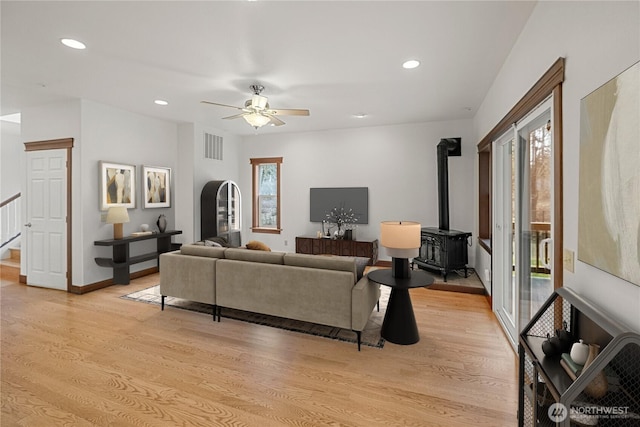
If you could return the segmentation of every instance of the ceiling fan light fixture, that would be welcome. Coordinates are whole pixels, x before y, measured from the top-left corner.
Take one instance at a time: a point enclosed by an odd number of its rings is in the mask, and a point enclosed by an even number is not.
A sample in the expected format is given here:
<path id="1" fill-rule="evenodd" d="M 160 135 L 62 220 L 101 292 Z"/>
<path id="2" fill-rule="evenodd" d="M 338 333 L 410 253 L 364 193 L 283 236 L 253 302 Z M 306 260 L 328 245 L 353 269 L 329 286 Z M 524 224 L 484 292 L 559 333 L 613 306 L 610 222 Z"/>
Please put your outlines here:
<path id="1" fill-rule="evenodd" d="M 257 94 L 254 94 L 252 97 L 251 105 L 254 109 L 259 110 L 264 110 L 267 106 L 267 104 L 268 98 Z"/>
<path id="2" fill-rule="evenodd" d="M 232 108 L 243 112 L 227 117 L 223 117 L 223 119 L 236 119 L 242 117 L 248 124 L 257 129 L 265 125 L 277 126 L 281 126 L 286 123 L 276 116 L 310 116 L 309 110 L 303 109 L 272 109 L 269 104 L 267 97 L 260 95 L 264 88 L 262 85 L 255 84 L 250 86 L 253 93 L 252 97 L 244 103 L 244 107 L 240 107 L 208 101 L 200 101 L 203 103 L 223 107 Z"/>
<path id="3" fill-rule="evenodd" d="M 243 115 L 243 117 L 247 123 L 257 129 L 258 128 L 263 126 L 267 124 L 271 121 L 269 117 L 263 115 L 256 112 L 252 113 Z"/>

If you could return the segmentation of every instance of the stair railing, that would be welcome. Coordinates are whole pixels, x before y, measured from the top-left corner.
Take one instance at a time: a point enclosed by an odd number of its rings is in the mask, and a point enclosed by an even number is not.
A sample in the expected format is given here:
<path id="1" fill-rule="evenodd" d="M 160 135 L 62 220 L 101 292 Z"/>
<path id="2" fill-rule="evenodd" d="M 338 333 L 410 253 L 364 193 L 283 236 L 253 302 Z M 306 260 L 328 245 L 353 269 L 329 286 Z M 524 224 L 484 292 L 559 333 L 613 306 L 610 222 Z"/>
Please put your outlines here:
<path id="1" fill-rule="evenodd" d="M 0 248 L 4 247 L 12 241 L 19 237 L 21 233 L 20 221 L 21 213 L 21 199 L 20 201 L 21 193 L 14 194 L 15 195 L 0 203 L 0 237 L 1 243 Z"/>

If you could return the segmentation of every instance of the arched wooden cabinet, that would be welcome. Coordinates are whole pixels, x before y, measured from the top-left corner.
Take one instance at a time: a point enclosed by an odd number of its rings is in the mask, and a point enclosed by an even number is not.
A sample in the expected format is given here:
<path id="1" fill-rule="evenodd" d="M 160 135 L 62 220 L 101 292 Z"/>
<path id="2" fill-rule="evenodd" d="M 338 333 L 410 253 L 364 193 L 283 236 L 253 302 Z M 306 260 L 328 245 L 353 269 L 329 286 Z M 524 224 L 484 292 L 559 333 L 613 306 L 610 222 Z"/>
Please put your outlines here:
<path id="1" fill-rule="evenodd" d="M 211 237 L 225 237 L 232 246 L 241 246 L 241 194 L 237 184 L 229 180 L 224 181 L 210 181 L 203 188 L 201 195 L 201 241 Z"/>

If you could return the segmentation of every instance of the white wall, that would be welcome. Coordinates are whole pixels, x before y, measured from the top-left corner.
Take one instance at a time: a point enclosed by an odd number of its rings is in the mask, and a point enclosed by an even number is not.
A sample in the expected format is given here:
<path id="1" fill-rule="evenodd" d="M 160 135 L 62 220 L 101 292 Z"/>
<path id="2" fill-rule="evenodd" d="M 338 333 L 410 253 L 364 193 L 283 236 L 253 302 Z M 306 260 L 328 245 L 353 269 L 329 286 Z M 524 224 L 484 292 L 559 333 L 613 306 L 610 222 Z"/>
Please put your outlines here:
<path id="1" fill-rule="evenodd" d="M 194 153 L 193 161 L 194 169 L 194 180 L 192 188 L 194 200 L 193 207 L 194 229 L 194 240 L 200 240 L 201 218 L 200 200 L 201 192 L 205 184 L 212 180 L 231 180 L 237 183 L 240 178 L 239 171 L 241 160 L 239 157 L 239 151 L 243 140 L 239 137 L 217 129 L 196 124 L 195 126 Z M 203 144 L 205 132 L 211 134 L 223 137 L 223 160 L 218 160 L 208 159 L 204 158 L 204 153 Z M 250 193 L 242 192 L 243 201 L 246 207 L 246 201 L 250 201 Z"/>
<path id="2" fill-rule="evenodd" d="M 202 189 L 206 183 L 212 180 L 231 180 L 237 182 L 239 178 L 239 147 L 242 142 L 241 138 L 218 129 L 194 123 L 186 123 L 179 126 L 179 147 L 178 156 L 181 167 L 181 173 L 177 187 L 177 196 L 180 200 L 176 207 L 176 215 L 179 227 L 183 232 L 184 242 L 193 242 L 201 239 L 200 232 L 201 226 L 200 197 Z M 212 134 L 223 138 L 223 153 L 222 160 L 204 158 L 204 133 Z"/>
<path id="3" fill-rule="evenodd" d="M 74 138 L 74 147 L 72 151 L 72 173 L 76 176 L 75 171 L 81 169 L 81 143 L 80 139 L 81 133 L 81 104 L 79 100 L 71 100 L 36 107 L 26 108 L 21 111 L 21 137 L 23 142 L 31 142 L 67 138 Z M 82 275 L 82 264 L 74 260 L 82 258 L 82 237 L 80 232 L 82 223 L 82 214 L 81 205 L 75 197 L 72 201 L 72 218 L 74 218 L 72 232 L 72 283 L 76 285 L 76 279 L 80 279 Z M 26 167 L 21 173 L 22 199 L 22 224 L 27 223 L 26 212 Z M 26 260 L 27 238 L 23 237 L 22 241 L 21 274 L 26 275 Z M 81 180 L 73 179 L 71 185 L 73 194 L 81 194 Z M 22 161 L 26 166 L 26 153 L 22 151 Z M 26 237 L 26 230 L 23 226 L 22 235 Z"/>
<path id="4" fill-rule="evenodd" d="M 470 232 L 474 227 L 473 202 L 473 189 L 476 181 L 473 170 L 476 153 L 471 120 L 452 121 L 375 127 L 319 132 L 253 136 L 245 138 L 241 155 L 239 186 L 244 196 L 243 242 L 256 239 L 267 243 L 273 250 L 295 252 L 295 236 L 315 235 L 322 224 L 309 222 L 309 188 L 314 187 L 369 187 L 369 225 L 358 225 L 356 237 L 362 240 L 379 238 L 379 223 L 384 220 L 415 220 L 426 226 L 438 226 L 436 147 L 441 138 L 462 137 L 462 157 L 451 157 L 449 163 L 450 185 L 450 228 Z M 282 173 L 282 235 L 251 233 L 251 173 L 250 158 L 283 156 Z M 469 249 L 470 265 L 473 266 L 473 250 Z M 381 248 L 380 259 L 390 259 Z"/>
<path id="5" fill-rule="evenodd" d="M 175 206 L 174 210 L 176 217 L 176 228 L 183 231 L 182 242 L 192 242 L 198 239 L 194 239 L 194 166 L 194 138 L 195 126 L 191 123 L 185 123 L 178 126 L 178 145 L 177 158 L 179 174 L 174 174 L 173 185 Z"/>
<path id="6" fill-rule="evenodd" d="M 24 159 L 23 155 L 24 149 L 20 134 L 20 124 L 0 120 L 0 201 L 4 201 L 16 194 L 21 192 L 21 183 L 22 171 L 24 167 Z M 5 208 L 0 220 L 2 240 L 8 239 L 13 237 L 20 231 L 21 223 L 21 201 L 17 200 Z M 10 253 L 9 249 L 19 247 L 21 243 L 21 237 L 18 237 L 9 244 L 0 249 L 0 259 L 9 257 Z M 17 210 L 13 212 L 13 205 Z"/>
<path id="7" fill-rule="evenodd" d="M 539 2 L 485 99 L 474 120 L 475 137 L 477 141 L 484 137 L 542 75 L 558 57 L 566 57 L 565 80 L 563 86 L 563 138 L 564 246 L 577 253 L 580 119 L 580 99 L 636 62 L 640 59 L 640 2 Z M 574 274 L 564 270 L 565 286 L 572 288 L 582 295 L 608 310 L 612 315 L 640 330 L 640 287 L 619 279 L 577 260 Z"/>
<path id="8" fill-rule="evenodd" d="M 22 113 L 22 140 L 32 141 L 72 137 L 75 141 L 72 153 L 72 285 L 81 286 L 112 278 L 112 270 L 97 266 L 93 258 L 111 256 L 111 248 L 94 246 L 93 241 L 112 238 L 114 227 L 101 221 L 104 213 L 99 209 L 99 160 L 135 165 L 137 187 L 136 208 L 129 210 L 130 223 L 124 224 L 124 233 L 128 234 L 139 229 L 140 224 L 145 223 L 155 226 L 156 218 L 163 212 L 169 221 L 169 228 L 174 228 L 174 207 L 158 209 L 143 209 L 142 188 L 142 165 L 170 167 L 174 176 L 179 175 L 177 167 L 177 125 L 172 123 L 128 112 L 87 100 L 76 100 L 26 109 Z M 132 255 L 155 250 L 155 240 L 132 246 Z M 132 266 L 132 272 L 154 266 L 155 262 L 147 262 Z M 23 257 L 22 274 L 26 274 L 25 256 Z"/>
<path id="9" fill-rule="evenodd" d="M 137 192 L 135 209 L 129 209 L 130 222 L 124 225 L 124 235 L 140 230 L 140 224 L 147 223 L 153 228 L 159 215 L 164 214 L 168 221 L 168 229 L 175 229 L 174 199 L 171 208 L 143 209 L 143 190 L 142 165 L 172 168 L 172 176 L 179 176 L 180 172 L 177 166 L 177 124 L 133 113 L 90 101 L 82 100 L 81 171 L 74 167 L 74 180 L 82 179 L 81 199 L 82 213 L 82 263 L 84 267 L 80 284 L 88 284 L 107 279 L 112 277 L 112 270 L 96 266 L 94 258 L 111 256 L 111 247 L 97 247 L 92 243 L 96 240 L 109 239 L 113 237 L 113 226 L 102 221 L 97 190 L 99 186 L 98 162 L 103 161 L 135 165 Z M 131 246 L 131 255 L 155 251 L 157 243 L 153 240 L 136 244 Z M 132 272 L 155 266 L 155 260 L 130 266 Z M 176 236 L 173 241 L 180 241 L 181 236 Z"/>
<path id="10" fill-rule="evenodd" d="M 22 142 L 20 131 L 20 124 L 4 121 L 0 121 L 0 132 L 1 130 L 0 143 L 0 202 L 5 200 L 21 191 L 21 172 L 24 168 L 23 159 L 24 146 Z"/>

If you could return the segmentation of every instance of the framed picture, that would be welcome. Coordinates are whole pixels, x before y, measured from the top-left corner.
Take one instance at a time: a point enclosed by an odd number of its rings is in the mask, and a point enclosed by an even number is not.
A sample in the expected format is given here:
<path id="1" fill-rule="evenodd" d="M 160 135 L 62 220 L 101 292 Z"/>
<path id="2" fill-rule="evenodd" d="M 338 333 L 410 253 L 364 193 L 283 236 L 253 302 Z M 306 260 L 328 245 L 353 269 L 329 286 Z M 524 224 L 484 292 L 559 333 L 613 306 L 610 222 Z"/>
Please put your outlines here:
<path id="1" fill-rule="evenodd" d="M 144 200 L 143 208 L 157 208 L 170 207 L 171 193 L 171 169 L 164 167 L 143 166 L 142 167 L 143 174 Z"/>
<path id="2" fill-rule="evenodd" d="M 580 105 L 580 160 L 579 183 L 578 259 L 627 281 L 640 286 L 640 200 L 638 191 L 640 187 L 640 121 L 638 113 L 640 104 L 640 62 L 638 62 L 583 98 Z"/>
<path id="3" fill-rule="evenodd" d="M 100 192 L 100 210 L 107 210 L 111 207 L 120 206 L 128 208 L 135 208 L 136 204 L 136 187 L 135 183 L 136 169 L 134 165 L 123 164 L 100 161 L 99 166 L 100 180 L 99 178 Z"/>

